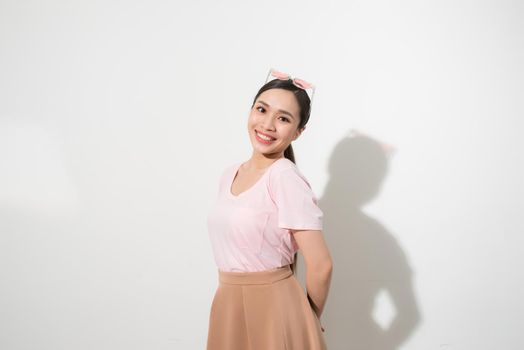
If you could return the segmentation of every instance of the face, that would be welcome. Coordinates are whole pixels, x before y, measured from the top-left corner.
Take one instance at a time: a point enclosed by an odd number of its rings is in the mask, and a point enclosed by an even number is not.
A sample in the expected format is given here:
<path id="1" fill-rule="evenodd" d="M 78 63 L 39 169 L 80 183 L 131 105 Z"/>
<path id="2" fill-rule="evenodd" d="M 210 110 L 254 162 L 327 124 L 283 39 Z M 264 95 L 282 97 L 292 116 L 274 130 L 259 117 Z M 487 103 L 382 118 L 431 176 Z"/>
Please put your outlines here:
<path id="1" fill-rule="evenodd" d="M 277 88 L 267 90 L 260 94 L 254 104 L 250 112 L 248 122 L 248 131 L 254 152 L 260 153 L 266 155 L 281 155 L 291 142 L 297 139 L 305 128 L 297 130 L 300 120 L 299 112 L 300 108 L 292 91 Z"/>

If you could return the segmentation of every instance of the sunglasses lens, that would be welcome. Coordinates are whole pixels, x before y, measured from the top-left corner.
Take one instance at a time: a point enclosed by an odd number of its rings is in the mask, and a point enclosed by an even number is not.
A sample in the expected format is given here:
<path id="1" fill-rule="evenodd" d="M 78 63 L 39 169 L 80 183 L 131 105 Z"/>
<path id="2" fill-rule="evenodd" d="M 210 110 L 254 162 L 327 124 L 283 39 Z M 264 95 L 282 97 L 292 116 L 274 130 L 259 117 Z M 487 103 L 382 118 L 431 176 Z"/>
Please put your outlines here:
<path id="1" fill-rule="evenodd" d="M 301 79 L 295 79 L 294 81 L 296 85 L 302 88 L 303 89 L 307 89 L 311 87 L 311 84 Z"/>
<path id="2" fill-rule="evenodd" d="M 273 70 L 271 74 L 272 75 L 277 78 L 280 79 L 288 79 L 289 77 L 289 75 L 285 73 L 279 71 Z"/>

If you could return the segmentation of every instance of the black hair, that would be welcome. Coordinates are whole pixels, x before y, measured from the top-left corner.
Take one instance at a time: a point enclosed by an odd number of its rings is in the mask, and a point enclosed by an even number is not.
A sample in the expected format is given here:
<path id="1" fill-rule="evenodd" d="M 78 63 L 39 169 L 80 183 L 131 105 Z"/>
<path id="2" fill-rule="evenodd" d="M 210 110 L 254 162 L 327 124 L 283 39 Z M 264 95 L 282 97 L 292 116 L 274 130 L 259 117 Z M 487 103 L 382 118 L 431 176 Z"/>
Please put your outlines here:
<path id="1" fill-rule="evenodd" d="M 300 129 L 306 125 L 309 119 L 311 111 L 311 101 L 306 91 L 294 85 L 291 79 L 285 80 L 275 79 L 268 82 L 259 89 L 253 100 L 252 109 L 259 95 L 268 90 L 278 88 L 287 90 L 293 92 L 300 109 L 299 115 L 300 119 L 297 129 Z M 290 144 L 284 152 L 284 157 L 296 164 L 292 145 Z M 297 258 L 297 254 L 295 252 L 291 269 L 295 275 L 296 274 Z"/>
<path id="2" fill-rule="evenodd" d="M 306 125 L 309 119 L 311 110 L 310 99 L 308 95 L 305 90 L 298 87 L 293 84 L 291 79 L 285 80 L 275 79 L 268 82 L 259 89 L 253 100 L 251 108 L 252 108 L 260 94 L 267 90 L 276 88 L 283 89 L 293 92 L 299 106 L 300 110 L 299 116 L 300 120 L 297 129 L 300 129 Z M 296 164 L 293 149 L 291 143 L 284 152 L 284 157 L 290 160 Z"/>

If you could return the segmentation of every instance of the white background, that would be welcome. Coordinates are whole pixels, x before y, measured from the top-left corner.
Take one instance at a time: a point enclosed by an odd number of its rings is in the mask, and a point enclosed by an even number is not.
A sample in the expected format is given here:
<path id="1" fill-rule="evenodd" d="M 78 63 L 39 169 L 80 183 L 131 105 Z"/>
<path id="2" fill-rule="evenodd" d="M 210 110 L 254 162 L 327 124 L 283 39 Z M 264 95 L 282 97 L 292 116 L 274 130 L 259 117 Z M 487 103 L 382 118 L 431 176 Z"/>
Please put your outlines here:
<path id="1" fill-rule="evenodd" d="M 206 216 L 216 193 L 219 174 L 226 165 L 249 158 L 252 151 L 245 126 L 251 102 L 271 66 L 303 78 L 317 85 L 311 118 L 303 135 L 294 144 L 297 164 L 316 192 L 325 215 L 325 235 L 335 260 L 333 284 L 323 318 L 329 349 L 521 350 L 524 346 L 523 220 L 524 198 L 523 136 L 524 8 L 520 1 L 127 1 L 0 1 L 0 349 L 29 349 L 205 349 L 209 309 L 218 280 L 206 227 Z"/>

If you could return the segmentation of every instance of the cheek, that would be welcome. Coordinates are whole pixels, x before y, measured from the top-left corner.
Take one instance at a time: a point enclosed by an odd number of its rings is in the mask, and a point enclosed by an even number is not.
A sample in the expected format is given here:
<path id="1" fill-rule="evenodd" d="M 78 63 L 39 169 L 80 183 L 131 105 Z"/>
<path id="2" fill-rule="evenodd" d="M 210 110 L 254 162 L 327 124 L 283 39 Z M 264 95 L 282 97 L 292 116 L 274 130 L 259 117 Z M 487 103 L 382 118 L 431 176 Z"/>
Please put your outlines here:
<path id="1" fill-rule="evenodd" d="M 282 132 L 285 136 L 285 138 L 290 139 L 292 139 L 293 138 L 295 133 L 296 127 L 291 125 L 289 125 L 284 129 L 283 128 Z"/>
<path id="2" fill-rule="evenodd" d="M 249 118 L 248 119 L 248 125 L 253 127 L 254 126 L 258 123 L 260 118 L 255 114 L 250 114 Z"/>

